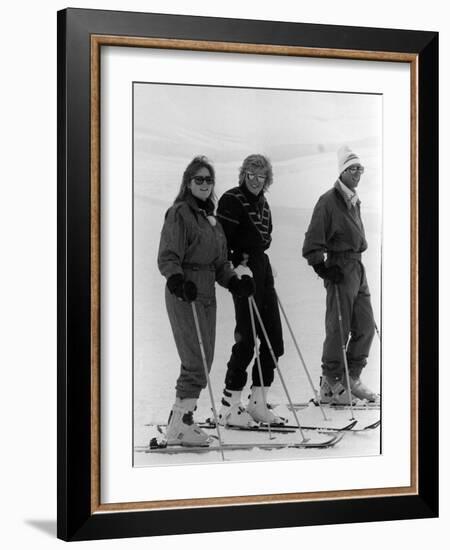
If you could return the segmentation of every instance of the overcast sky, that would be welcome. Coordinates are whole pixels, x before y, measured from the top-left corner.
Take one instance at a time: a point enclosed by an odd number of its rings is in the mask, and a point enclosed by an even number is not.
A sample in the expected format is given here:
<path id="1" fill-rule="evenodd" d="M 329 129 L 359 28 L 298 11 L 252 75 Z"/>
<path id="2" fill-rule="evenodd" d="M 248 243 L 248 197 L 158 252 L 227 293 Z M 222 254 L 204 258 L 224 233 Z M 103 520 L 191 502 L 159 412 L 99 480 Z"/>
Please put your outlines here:
<path id="1" fill-rule="evenodd" d="M 282 206 L 311 207 L 321 193 L 332 185 L 337 176 L 336 150 L 344 143 L 349 144 L 362 159 L 367 168 L 360 190 L 361 197 L 366 199 L 366 207 L 376 210 L 381 194 L 381 121 L 382 97 L 378 95 L 289 90 L 256 89 L 139 83 L 134 85 L 134 175 L 135 193 L 152 199 L 171 202 L 176 195 L 185 167 L 195 155 L 203 154 L 209 157 L 216 169 L 218 195 L 236 184 L 239 167 L 245 157 L 253 153 L 261 153 L 270 157 L 274 171 L 274 184 L 271 189 L 271 204 Z"/>

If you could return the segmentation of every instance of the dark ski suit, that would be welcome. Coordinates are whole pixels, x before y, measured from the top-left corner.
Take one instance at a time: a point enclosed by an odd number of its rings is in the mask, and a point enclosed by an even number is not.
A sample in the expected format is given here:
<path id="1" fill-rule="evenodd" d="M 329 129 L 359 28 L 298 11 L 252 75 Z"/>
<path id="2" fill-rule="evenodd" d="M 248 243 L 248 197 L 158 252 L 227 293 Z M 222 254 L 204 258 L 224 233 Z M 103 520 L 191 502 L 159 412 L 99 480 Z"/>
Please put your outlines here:
<path id="1" fill-rule="evenodd" d="M 196 306 L 205 352 L 208 372 L 212 364 L 215 344 L 216 314 L 215 281 L 227 288 L 230 280 L 235 274 L 228 260 L 226 240 L 222 227 L 218 221 L 214 227 L 208 220 L 207 215 L 212 217 L 214 205 L 210 200 L 205 203 L 206 211 L 201 208 L 195 198 L 191 194 L 186 201 L 176 203 L 167 211 L 161 235 L 158 257 L 158 264 L 161 274 L 167 278 L 174 274 L 183 274 L 186 280 L 194 281 L 198 291 Z M 207 384 L 191 304 L 180 300 L 170 293 L 166 285 L 165 294 L 166 306 L 181 364 L 181 372 L 176 384 L 176 396 L 182 399 L 189 398 L 198 398 L 201 391 Z"/>
<path id="2" fill-rule="evenodd" d="M 341 188 L 338 180 L 332 188 L 320 197 L 313 212 L 310 224 L 305 236 L 302 253 L 311 266 L 324 261 L 324 254 L 327 254 L 326 266 L 339 265 L 345 276 L 339 287 L 344 335 L 345 340 L 350 336 L 347 346 L 347 357 L 350 374 L 353 378 L 357 378 L 366 364 L 375 330 L 374 320 L 365 270 L 361 258 L 361 253 L 368 249 L 360 213 L 360 201 L 354 207 Z M 342 347 L 339 327 L 335 285 L 326 279 L 324 283 L 327 292 L 326 305 L 326 336 L 323 347 L 322 364 L 323 374 L 336 379 L 343 375 Z"/>
<path id="3" fill-rule="evenodd" d="M 248 255 L 248 266 L 252 271 L 256 289 L 254 297 L 276 357 L 280 357 L 284 352 L 281 323 L 271 266 L 265 250 L 269 248 L 271 241 L 272 224 L 270 208 L 263 192 L 258 196 L 253 195 L 244 185 L 227 191 L 219 201 L 217 213 L 226 234 L 230 258 L 239 256 L 243 253 Z M 248 299 L 233 296 L 235 309 L 236 325 L 234 334 L 235 340 L 227 367 L 225 382 L 226 388 L 232 390 L 242 390 L 247 380 L 247 368 L 254 355 L 254 341 L 249 310 Z M 273 383 L 275 366 L 265 339 L 259 328 L 258 320 L 254 317 L 260 343 L 259 351 L 263 378 L 263 385 L 267 387 Z M 252 371 L 252 385 L 261 386 L 256 359 Z"/>

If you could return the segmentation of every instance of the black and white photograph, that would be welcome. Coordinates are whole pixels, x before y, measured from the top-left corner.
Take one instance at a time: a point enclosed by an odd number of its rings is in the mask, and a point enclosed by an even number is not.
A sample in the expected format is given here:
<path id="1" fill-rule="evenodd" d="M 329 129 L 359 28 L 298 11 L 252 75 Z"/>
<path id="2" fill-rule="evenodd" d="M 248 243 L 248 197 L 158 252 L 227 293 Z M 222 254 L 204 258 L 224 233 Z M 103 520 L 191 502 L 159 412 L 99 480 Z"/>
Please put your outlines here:
<path id="1" fill-rule="evenodd" d="M 437 32 L 423 30 L 321 23 L 177 14 L 70 9 L 58 12 L 58 538 L 72 540 L 204 533 L 437 517 L 437 509 L 437 258 L 437 149 Z"/>
<path id="2" fill-rule="evenodd" d="M 138 467 L 223 462 L 244 462 L 376 456 L 382 454 L 382 363 L 383 181 L 383 94 L 369 92 L 196 85 L 180 83 L 133 82 L 133 466 Z"/>
<path id="3" fill-rule="evenodd" d="M 60 550 L 65 542 L 82 543 L 82 550 L 300 550 L 330 547 L 334 550 L 445 547 L 450 524 L 450 409 L 447 340 L 450 329 L 449 240 L 450 60 L 450 26 L 445 2 L 334 2 L 167 0 L 93 0 L 25 2 L 2 5 L 1 167 L 2 183 L 0 226 L 2 238 L 1 302 L 1 540 L 3 549 Z"/>

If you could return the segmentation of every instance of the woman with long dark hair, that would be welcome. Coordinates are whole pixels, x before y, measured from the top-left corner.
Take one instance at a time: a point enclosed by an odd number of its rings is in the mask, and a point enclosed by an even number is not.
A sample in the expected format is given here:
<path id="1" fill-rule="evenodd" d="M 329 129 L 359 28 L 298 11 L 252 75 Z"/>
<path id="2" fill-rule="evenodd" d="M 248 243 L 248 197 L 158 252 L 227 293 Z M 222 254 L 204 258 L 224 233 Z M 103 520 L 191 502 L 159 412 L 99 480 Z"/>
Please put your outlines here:
<path id="1" fill-rule="evenodd" d="M 167 310 L 181 364 L 181 369 L 176 385 L 176 398 L 170 414 L 166 436 L 168 445 L 208 445 L 208 436 L 192 419 L 201 390 L 206 387 L 207 382 L 190 302 L 195 301 L 204 348 L 208 372 L 212 364 L 215 344 L 216 314 L 215 281 L 238 296 L 250 296 L 254 287 L 252 278 L 246 277 L 238 278 L 228 260 L 226 239 L 221 226 L 214 217 L 215 199 L 215 170 L 207 158 L 200 156 L 193 159 L 185 170 L 178 195 L 166 214 L 161 236 L 158 257 L 158 265 L 161 273 L 167 280 L 165 295 Z"/>

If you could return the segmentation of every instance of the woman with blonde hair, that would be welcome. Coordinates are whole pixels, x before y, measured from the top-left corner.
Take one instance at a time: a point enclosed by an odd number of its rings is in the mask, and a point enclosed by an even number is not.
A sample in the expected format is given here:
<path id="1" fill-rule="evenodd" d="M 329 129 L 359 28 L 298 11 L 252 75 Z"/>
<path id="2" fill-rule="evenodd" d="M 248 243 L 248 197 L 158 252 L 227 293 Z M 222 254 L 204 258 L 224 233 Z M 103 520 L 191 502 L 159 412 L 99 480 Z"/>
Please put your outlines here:
<path id="1" fill-rule="evenodd" d="M 222 224 L 227 238 L 230 259 L 237 271 L 245 268 L 250 270 L 255 283 L 254 300 L 262 318 L 274 354 L 277 360 L 284 352 L 281 322 L 272 268 L 266 251 L 270 246 L 272 238 L 272 219 L 269 205 L 265 193 L 273 181 L 273 173 L 271 164 L 268 158 L 259 154 L 252 154 L 244 160 L 239 173 L 239 185 L 229 190 L 220 198 L 218 208 L 218 217 Z M 224 425 L 244 427 L 251 427 L 260 422 L 275 425 L 285 423 L 285 419 L 278 416 L 267 405 L 266 395 L 273 381 L 275 365 L 269 346 L 259 327 L 257 336 L 260 341 L 259 352 L 261 376 L 256 359 L 252 369 L 252 392 L 246 409 L 241 402 L 241 393 L 247 381 L 247 370 L 256 350 L 249 309 L 249 301 L 239 296 L 233 296 L 236 316 L 235 341 L 227 367 L 221 408 L 219 412 L 219 422 Z"/>

